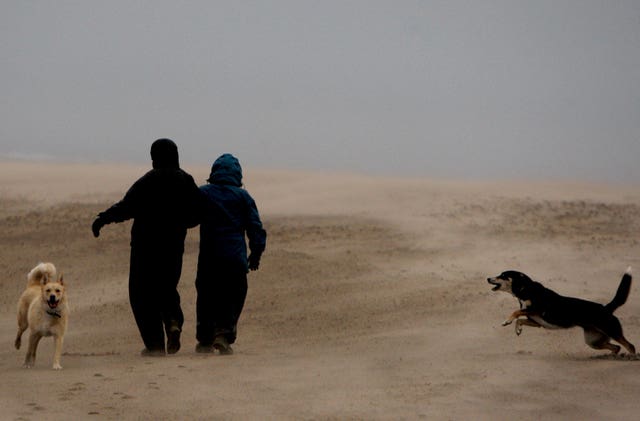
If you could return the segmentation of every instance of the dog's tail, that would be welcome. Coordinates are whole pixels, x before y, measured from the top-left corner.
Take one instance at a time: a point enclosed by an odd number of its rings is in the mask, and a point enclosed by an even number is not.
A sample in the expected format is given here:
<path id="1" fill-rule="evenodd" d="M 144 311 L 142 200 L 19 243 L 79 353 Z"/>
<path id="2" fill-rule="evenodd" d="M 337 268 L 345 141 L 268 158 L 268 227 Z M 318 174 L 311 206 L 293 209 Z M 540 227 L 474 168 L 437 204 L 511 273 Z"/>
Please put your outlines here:
<path id="1" fill-rule="evenodd" d="M 608 311 L 612 313 L 626 302 L 630 291 L 632 281 L 631 268 L 630 266 L 626 271 L 622 278 L 618 288 L 615 296 L 612 301 L 604 306 Z"/>
<path id="2" fill-rule="evenodd" d="M 44 279 L 54 281 L 56 278 L 57 271 L 55 267 L 52 263 L 40 263 L 35 267 L 31 270 L 27 276 L 27 285 L 29 286 L 38 285 L 42 284 Z"/>

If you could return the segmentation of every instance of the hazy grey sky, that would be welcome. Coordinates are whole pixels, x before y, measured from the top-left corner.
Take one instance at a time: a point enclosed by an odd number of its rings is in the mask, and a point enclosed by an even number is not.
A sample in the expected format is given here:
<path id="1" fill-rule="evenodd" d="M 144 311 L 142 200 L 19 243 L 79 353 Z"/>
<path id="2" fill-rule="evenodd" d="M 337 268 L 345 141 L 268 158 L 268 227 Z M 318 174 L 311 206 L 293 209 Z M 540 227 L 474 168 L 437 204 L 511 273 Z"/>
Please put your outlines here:
<path id="1" fill-rule="evenodd" d="M 341 170 L 380 174 L 457 177 L 554 178 L 640 183 L 640 0 L 418 1 L 161 1 L 42 1 L 0 0 L 0 93 L 0 157 L 51 157 L 59 159 L 149 162 L 149 144 L 158 137 L 170 137 L 178 143 L 182 163 L 208 163 L 225 151 L 236 154 L 245 167 Z"/>

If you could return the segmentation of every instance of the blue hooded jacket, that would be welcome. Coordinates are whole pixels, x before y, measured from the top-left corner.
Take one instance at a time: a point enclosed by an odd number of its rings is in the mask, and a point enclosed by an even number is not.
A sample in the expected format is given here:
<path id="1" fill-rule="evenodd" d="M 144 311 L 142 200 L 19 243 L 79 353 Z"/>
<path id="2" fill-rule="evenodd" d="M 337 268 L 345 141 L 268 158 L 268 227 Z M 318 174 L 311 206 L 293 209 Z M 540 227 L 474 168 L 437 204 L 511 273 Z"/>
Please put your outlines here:
<path id="1" fill-rule="evenodd" d="M 236 267 L 240 270 L 246 271 L 248 263 L 247 256 L 247 247 L 245 236 L 249 239 L 249 248 L 251 253 L 259 259 L 266 246 L 266 232 L 263 228 L 257 208 L 254 200 L 242 186 L 242 171 L 239 161 L 232 154 L 223 154 L 213 163 L 210 176 L 208 180 L 209 184 L 200 187 L 205 197 L 205 209 L 200 226 L 200 253 L 198 267 L 198 272 L 212 270 L 223 265 L 228 268 Z"/>

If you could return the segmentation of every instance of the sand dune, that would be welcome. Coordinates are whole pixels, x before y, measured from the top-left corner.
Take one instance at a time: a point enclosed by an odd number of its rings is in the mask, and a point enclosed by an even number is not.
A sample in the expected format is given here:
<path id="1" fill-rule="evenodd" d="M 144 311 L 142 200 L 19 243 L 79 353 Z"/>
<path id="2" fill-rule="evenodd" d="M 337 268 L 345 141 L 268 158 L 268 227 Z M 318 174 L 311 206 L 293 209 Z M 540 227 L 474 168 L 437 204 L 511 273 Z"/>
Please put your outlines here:
<path id="1" fill-rule="evenodd" d="M 246 169 L 246 185 L 257 202 L 270 238 L 260 271 L 250 274 L 250 288 L 233 356 L 203 356 L 195 353 L 195 269 L 198 239 L 197 229 L 189 232 L 180 291 L 186 318 L 181 352 L 158 360 L 139 357 L 142 346 L 128 303 L 127 286 L 130 223 L 107 226 L 98 240 L 92 237 L 89 226 L 95 214 L 117 200 L 147 168 L 139 166 L 0 162 L 0 265 L 4 293 L 0 295 L 0 393 L 3 408 L 0 419 L 456 419 L 636 419 L 640 408 L 640 361 L 625 355 L 613 357 L 585 346 L 580 329 L 554 331 L 526 328 L 521 337 L 499 323 L 519 305 L 513 297 L 491 292 L 485 278 L 507 269 L 520 269 L 560 293 L 605 302 L 611 298 L 627 265 L 640 268 L 640 189 L 575 183 L 463 182 Z M 21 369 L 25 350 L 14 350 L 15 305 L 30 269 L 40 261 L 53 261 L 66 277 L 72 311 L 60 372 L 51 370 L 52 340 L 43 338 L 33 370 Z M 640 347 L 640 293 L 634 285 L 628 303 L 617 311 L 629 340 Z M 204 182 L 208 167 L 184 166 L 198 180 Z"/>

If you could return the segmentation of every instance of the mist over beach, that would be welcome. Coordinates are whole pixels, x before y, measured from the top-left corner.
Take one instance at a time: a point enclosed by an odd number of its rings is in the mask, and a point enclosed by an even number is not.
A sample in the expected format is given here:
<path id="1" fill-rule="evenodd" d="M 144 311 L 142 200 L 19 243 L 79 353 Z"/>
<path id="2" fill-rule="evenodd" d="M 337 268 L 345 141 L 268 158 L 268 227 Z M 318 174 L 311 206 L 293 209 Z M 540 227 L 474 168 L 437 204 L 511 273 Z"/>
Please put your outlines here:
<path id="1" fill-rule="evenodd" d="M 208 165 L 223 152 L 232 152 L 251 168 L 357 172 L 364 174 L 479 179 L 524 179 L 638 183 L 640 174 L 636 161 L 640 153 L 640 86 L 636 81 L 640 63 L 639 4 L 635 2 L 563 1 L 532 2 L 402 1 L 301 2 L 297 1 L 185 2 L 5 2 L 3 6 L 0 52 L 6 59 L 0 74 L 2 128 L 0 158 L 38 158 L 77 162 L 148 162 L 148 145 L 155 139 L 168 136 L 179 144 L 182 161 Z"/>
<path id="2" fill-rule="evenodd" d="M 557 1 L 519 2 L 488 1 L 220 2 L 6 2 L 2 5 L 0 54 L 7 59 L 0 72 L 0 106 L 0 286 L 0 396 L 4 419 L 199 419 L 367 420 L 636 419 L 639 410 L 638 356 L 588 348 L 581 329 L 549 330 L 525 327 L 521 335 L 500 324 L 520 305 L 513 296 L 492 291 L 486 279 L 508 269 L 521 270 L 558 293 L 602 303 L 610 302 L 627 267 L 640 269 L 640 141 L 640 85 L 636 84 L 640 58 L 640 4 L 635 2 Z M 198 228 L 188 230 L 179 292 L 185 317 L 180 352 L 161 358 L 145 358 L 128 296 L 131 221 L 106 226 L 98 239 L 90 231 L 95 215 L 122 198 L 131 184 L 151 168 L 149 149 L 155 138 L 173 138 L 179 149 L 181 166 L 200 184 L 206 183 L 213 160 L 226 151 L 241 159 L 246 187 L 256 202 L 269 239 L 258 271 L 249 273 L 249 290 L 232 356 L 196 354 L 195 280 L 199 240 Z M 33 266 L 51 260 L 64 275 L 71 311 L 60 371 L 51 370 L 53 340 L 42 338 L 33 369 L 22 369 L 25 350 L 14 350 L 17 302 Z M 627 303 L 615 312 L 630 343 L 640 346 L 640 293 L 633 283 Z"/>

